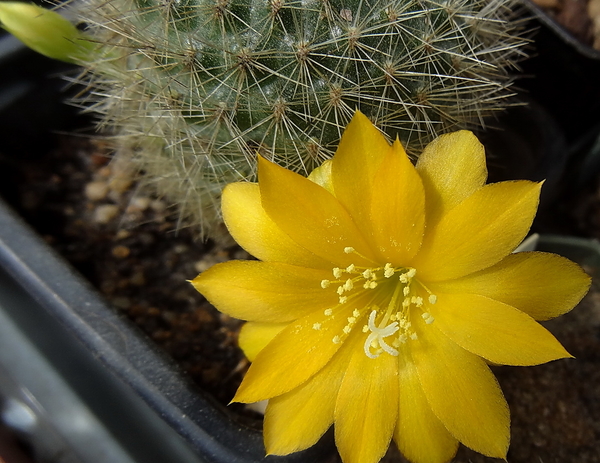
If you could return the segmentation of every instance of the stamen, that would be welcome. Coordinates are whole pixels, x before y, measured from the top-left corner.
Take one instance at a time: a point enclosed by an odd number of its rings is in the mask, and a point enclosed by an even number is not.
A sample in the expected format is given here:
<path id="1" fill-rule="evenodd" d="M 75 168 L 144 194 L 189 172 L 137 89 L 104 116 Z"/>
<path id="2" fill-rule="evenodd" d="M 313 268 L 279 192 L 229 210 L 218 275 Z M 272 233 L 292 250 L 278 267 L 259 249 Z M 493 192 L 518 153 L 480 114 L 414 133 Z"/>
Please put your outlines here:
<path id="1" fill-rule="evenodd" d="M 389 278 L 394 275 L 395 271 L 391 264 L 392 263 L 386 263 L 384 267 L 384 276 L 385 278 Z"/>
<path id="2" fill-rule="evenodd" d="M 421 316 L 424 320 L 426 324 L 431 324 L 435 320 L 433 316 L 429 313 L 428 312 L 424 312 Z"/>

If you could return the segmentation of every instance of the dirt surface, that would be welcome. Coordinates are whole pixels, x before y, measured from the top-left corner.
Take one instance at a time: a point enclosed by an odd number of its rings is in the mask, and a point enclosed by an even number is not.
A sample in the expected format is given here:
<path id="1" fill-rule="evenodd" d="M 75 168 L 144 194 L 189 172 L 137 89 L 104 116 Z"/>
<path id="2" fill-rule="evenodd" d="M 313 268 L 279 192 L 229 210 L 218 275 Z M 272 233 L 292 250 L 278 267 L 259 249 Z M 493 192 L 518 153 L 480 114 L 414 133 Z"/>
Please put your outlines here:
<path id="1" fill-rule="evenodd" d="M 541 7 L 560 24 L 582 42 L 593 47 L 600 51 L 600 0 L 531 0 Z"/>
<path id="2" fill-rule="evenodd" d="M 108 149 L 104 142 L 87 138 L 63 137 L 60 147 L 41 159 L 12 161 L 14 186 L 2 185 L 10 194 L 13 204 L 33 227 L 101 292 L 109 302 L 122 311 L 151 338 L 168 352 L 191 378 L 224 404 L 231 400 L 247 367 L 247 362 L 237 347 L 237 332 L 242 323 L 218 312 L 197 293 L 188 281 L 215 263 L 235 258 L 248 258 L 247 254 L 234 246 L 220 246 L 195 240 L 189 230 L 177 228 L 176 218 L 162 201 L 145 195 L 136 189 L 132 174 L 117 163 L 109 163 Z"/>

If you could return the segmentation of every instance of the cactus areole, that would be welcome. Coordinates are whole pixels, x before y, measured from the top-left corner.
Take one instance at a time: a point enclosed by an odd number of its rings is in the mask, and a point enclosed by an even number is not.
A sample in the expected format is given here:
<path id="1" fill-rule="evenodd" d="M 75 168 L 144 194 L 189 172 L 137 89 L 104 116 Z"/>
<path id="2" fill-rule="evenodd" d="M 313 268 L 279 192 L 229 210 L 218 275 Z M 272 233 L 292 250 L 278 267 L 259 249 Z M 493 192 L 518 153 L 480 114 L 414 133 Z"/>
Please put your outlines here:
<path id="1" fill-rule="evenodd" d="M 498 0 L 122 0 L 90 0 L 81 8 L 80 15 L 90 26 L 89 33 L 101 44 L 102 58 L 87 63 L 89 80 L 94 90 L 86 103 L 103 114 L 105 124 L 115 129 L 122 152 L 127 152 L 147 179 L 206 235 L 219 219 L 218 201 L 222 187 L 228 182 L 255 178 L 257 153 L 304 175 L 330 157 L 355 109 L 360 109 L 391 139 L 399 137 L 410 152 L 418 151 L 435 136 L 456 127 L 469 127 L 480 124 L 482 117 L 506 105 L 512 78 L 509 71 L 522 55 L 521 23 L 513 20 L 515 2 Z"/>

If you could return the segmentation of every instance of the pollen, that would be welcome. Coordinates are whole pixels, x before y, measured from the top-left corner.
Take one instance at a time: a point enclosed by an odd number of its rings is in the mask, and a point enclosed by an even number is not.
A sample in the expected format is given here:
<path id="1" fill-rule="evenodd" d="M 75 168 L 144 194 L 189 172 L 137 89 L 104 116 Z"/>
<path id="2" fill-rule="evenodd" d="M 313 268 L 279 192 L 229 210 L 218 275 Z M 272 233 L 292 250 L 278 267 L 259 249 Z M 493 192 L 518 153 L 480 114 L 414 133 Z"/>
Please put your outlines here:
<path id="1" fill-rule="evenodd" d="M 384 269 L 384 276 L 385 278 L 389 278 L 393 276 L 395 272 L 395 270 L 391 265 L 390 263 L 386 263 Z"/>

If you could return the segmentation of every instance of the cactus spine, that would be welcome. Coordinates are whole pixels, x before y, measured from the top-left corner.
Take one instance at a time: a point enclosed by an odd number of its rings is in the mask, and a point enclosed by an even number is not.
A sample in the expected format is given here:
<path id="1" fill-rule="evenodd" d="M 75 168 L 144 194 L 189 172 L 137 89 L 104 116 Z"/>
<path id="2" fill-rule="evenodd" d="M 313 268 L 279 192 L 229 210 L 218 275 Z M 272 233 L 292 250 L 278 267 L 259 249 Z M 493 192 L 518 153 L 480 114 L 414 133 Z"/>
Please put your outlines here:
<path id="1" fill-rule="evenodd" d="M 116 155 L 127 156 L 142 173 L 142 180 L 178 207 L 182 216 L 207 236 L 220 220 L 218 204 L 222 187 L 229 182 L 254 178 L 257 153 L 305 175 L 333 154 L 343 129 L 357 107 L 391 138 L 400 137 L 410 152 L 416 152 L 435 136 L 457 126 L 468 127 L 481 124 L 483 117 L 505 105 L 511 83 L 510 70 L 522 55 L 521 23 L 511 20 L 516 2 L 503 0 L 88 0 L 79 14 L 90 26 L 88 33 L 102 46 L 102 58 L 86 63 L 92 91 L 85 104 L 103 115 L 103 124 L 114 130 L 119 148 Z"/>

